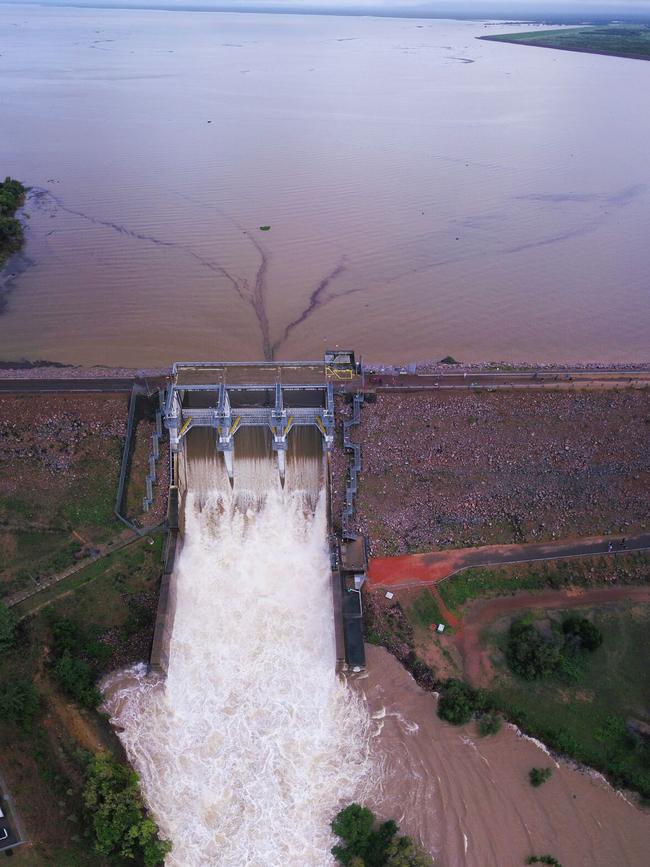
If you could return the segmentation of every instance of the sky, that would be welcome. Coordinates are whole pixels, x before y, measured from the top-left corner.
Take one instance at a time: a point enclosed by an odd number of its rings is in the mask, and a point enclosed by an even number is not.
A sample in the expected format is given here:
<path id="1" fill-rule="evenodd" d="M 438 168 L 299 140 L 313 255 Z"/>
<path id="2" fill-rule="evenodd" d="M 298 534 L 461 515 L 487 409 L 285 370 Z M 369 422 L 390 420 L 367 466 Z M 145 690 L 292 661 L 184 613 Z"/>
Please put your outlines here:
<path id="1" fill-rule="evenodd" d="M 525 19 L 547 19 L 560 20 L 564 17 L 577 19 L 605 18 L 646 17 L 650 22 L 650 0 L 8 0 L 13 3 L 28 2 L 57 5 L 124 6 L 161 8 L 224 9 L 235 11 L 248 11 L 252 10 L 310 12 L 317 11 L 352 14 L 380 14 L 432 17 L 463 17 Z"/>

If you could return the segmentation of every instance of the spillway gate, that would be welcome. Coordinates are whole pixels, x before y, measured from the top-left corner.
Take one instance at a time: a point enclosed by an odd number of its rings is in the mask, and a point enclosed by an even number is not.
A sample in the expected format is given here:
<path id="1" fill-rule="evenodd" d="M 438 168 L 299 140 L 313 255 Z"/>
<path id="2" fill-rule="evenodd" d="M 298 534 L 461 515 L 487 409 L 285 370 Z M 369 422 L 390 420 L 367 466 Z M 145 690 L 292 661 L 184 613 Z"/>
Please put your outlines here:
<path id="1" fill-rule="evenodd" d="M 334 439 L 334 410 L 333 383 L 326 364 L 322 362 L 239 363 L 175 362 L 165 405 L 165 423 L 169 431 L 172 456 L 182 448 L 184 438 L 193 427 L 206 427 L 215 430 L 215 449 L 222 454 L 231 482 L 235 472 L 233 457 L 236 433 L 243 427 L 262 427 L 271 430 L 273 449 L 276 453 L 280 478 L 284 481 L 286 454 L 289 434 L 294 427 L 314 426 L 322 433 L 324 449 L 330 450 Z"/>

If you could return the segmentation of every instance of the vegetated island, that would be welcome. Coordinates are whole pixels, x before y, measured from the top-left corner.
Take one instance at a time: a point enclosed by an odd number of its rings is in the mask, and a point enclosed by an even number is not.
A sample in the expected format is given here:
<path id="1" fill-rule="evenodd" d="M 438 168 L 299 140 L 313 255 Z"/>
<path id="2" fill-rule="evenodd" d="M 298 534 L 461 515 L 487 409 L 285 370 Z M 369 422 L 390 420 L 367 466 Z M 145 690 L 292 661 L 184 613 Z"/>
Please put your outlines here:
<path id="1" fill-rule="evenodd" d="M 21 248 L 24 240 L 24 234 L 22 225 L 19 220 L 15 218 L 15 214 L 24 202 L 26 188 L 18 181 L 7 176 L 4 181 L 0 183 L 0 268 L 7 258 Z"/>
<path id="2" fill-rule="evenodd" d="M 591 26 L 482 36 L 477 38 L 489 41 L 495 41 L 549 48 L 570 51 L 646 60 L 650 60 L 650 25 L 643 24 L 635 25 L 610 24 L 601 26 Z"/>

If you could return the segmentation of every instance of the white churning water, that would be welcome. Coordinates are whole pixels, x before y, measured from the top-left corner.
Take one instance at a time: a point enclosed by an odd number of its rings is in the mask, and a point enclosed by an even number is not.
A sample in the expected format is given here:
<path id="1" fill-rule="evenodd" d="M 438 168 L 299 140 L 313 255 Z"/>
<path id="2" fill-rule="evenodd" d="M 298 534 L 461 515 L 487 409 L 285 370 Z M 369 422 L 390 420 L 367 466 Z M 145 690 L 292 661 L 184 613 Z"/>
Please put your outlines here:
<path id="1" fill-rule="evenodd" d="M 189 464 L 184 544 L 176 565 L 176 607 L 167 680 L 147 676 L 143 665 L 117 675 L 106 684 L 106 704 L 130 758 L 141 777 L 144 795 L 164 835 L 174 842 L 167 867 L 307 867 L 331 864 L 329 823 L 339 804 L 361 796 L 370 779 L 369 722 L 365 705 L 336 675 L 324 491 L 319 488 L 320 462 L 316 459 L 289 462 L 286 490 L 280 488 L 271 459 L 236 461 L 237 478 L 248 480 L 231 491 L 221 478 L 215 490 L 217 459 L 209 469 L 201 458 Z"/>

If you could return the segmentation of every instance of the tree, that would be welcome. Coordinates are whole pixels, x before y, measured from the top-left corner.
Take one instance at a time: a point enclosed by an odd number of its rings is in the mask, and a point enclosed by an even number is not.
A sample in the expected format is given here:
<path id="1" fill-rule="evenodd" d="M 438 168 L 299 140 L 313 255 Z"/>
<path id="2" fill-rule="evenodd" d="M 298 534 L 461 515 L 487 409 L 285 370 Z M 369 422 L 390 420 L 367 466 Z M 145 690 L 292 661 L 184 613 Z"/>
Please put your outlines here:
<path id="1" fill-rule="evenodd" d="M 355 803 L 341 810 L 334 819 L 331 826 L 333 831 L 344 843 L 333 846 L 332 853 L 340 864 L 349 867 L 432 867 L 432 862 L 428 855 L 422 852 L 410 838 L 398 835 L 399 828 L 394 821 L 389 820 L 375 827 L 375 817 L 372 811 Z"/>
<path id="2" fill-rule="evenodd" d="M 95 835 L 95 850 L 102 855 L 127 859 L 142 858 L 146 867 L 155 867 L 163 862 L 171 847 L 170 843 L 159 838 L 156 824 L 147 814 L 140 795 L 137 774 L 127 766 L 116 761 L 107 754 L 98 754 L 89 761 L 83 794 L 83 801 Z"/>
<path id="3" fill-rule="evenodd" d="M 575 616 L 571 616 L 563 621 L 562 627 L 565 638 L 565 647 L 577 650 L 583 649 L 593 653 L 603 642 L 603 635 L 600 629 L 588 619 Z"/>
<path id="4" fill-rule="evenodd" d="M 67 618 L 60 618 L 52 621 L 51 626 L 53 649 L 56 656 L 62 656 L 66 651 L 72 654 L 79 652 L 82 645 L 82 637 L 80 629 L 76 622 Z"/>
<path id="5" fill-rule="evenodd" d="M 15 641 L 16 621 L 14 614 L 4 603 L 0 602 L 0 652 L 3 652 L 12 647 Z"/>
<path id="6" fill-rule="evenodd" d="M 0 182 L 0 216 L 12 215 L 21 204 L 26 188 L 18 181 L 7 176 L 3 182 Z"/>
<path id="7" fill-rule="evenodd" d="M 526 865 L 539 864 L 551 865 L 551 867 L 562 867 L 559 861 L 549 854 L 538 856 L 529 856 L 526 861 Z"/>
<path id="8" fill-rule="evenodd" d="M 74 699 L 84 706 L 90 708 L 95 708 L 101 701 L 101 692 L 94 686 L 90 665 L 82 659 L 73 656 L 67 649 L 54 665 L 53 671 L 62 688 Z"/>
<path id="9" fill-rule="evenodd" d="M 502 725 L 502 717 L 498 714 L 493 712 L 489 712 L 482 715 L 479 720 L 479 734 L 483 737 L 497 734 L 501 729 Z"/>
<path id="10" fill-rule="evenodd" d="M 475 689 L 463 681 L 451 678 L 443 685 L 438 705 L 438 716 L 454 725 L 461 725 L 468 722 L 474 715 L 488 710 L 491 702 L 488 696 L 483 690 Z"/>
<path id="11" fill-rule="evenodd" d="M 351 867 L 353 858 L 362 857 L 365 853 L 375 820 L 374 814 L 368 809 L 354 802 L 339 812 L 331 824 L 333 832 L 345 842 L 345 846 L 337 845 L 333 847 L 332 854 L 346 867 Z"/>
<path id="12" fill-rule="evenodd" d="M 412 839 L 406 836 L 395 837 L 390 843 L 386 851 L 386 859 L 385 863 L 386 867 L 433 867 L 433 860 L 428 854 L 424 852 L 414 843 Z"/>
<path id="13" fill-rule="evenodd" d="M 510 627 L 506 654 L 509 665 L 512 671 L 525 679 L 530 680 L 546 676 L 557 669 L 561 660 L 561 654 L 562 646 L 555 634 L 544 636 L 531 624 L 521 620 L 514 620 Z"/>
<path id="14" fill-rule="evenodd" d="M 530 782 L 533 787 L 539 787 L 551 777 L 552 773 L 552 768 L 541 768 L 533 767 L 529 772 L 529 778 Z"/>
<path id="15" fill-rule="evenodd" d="M 7 720 L 15 723 L 24 729 L 29 729 L 34 719 L 40 711 L 40 698 L 31 681 L 24 679 L 13 679 L 5 683 L 0 684 L 0 719 Z"/>

